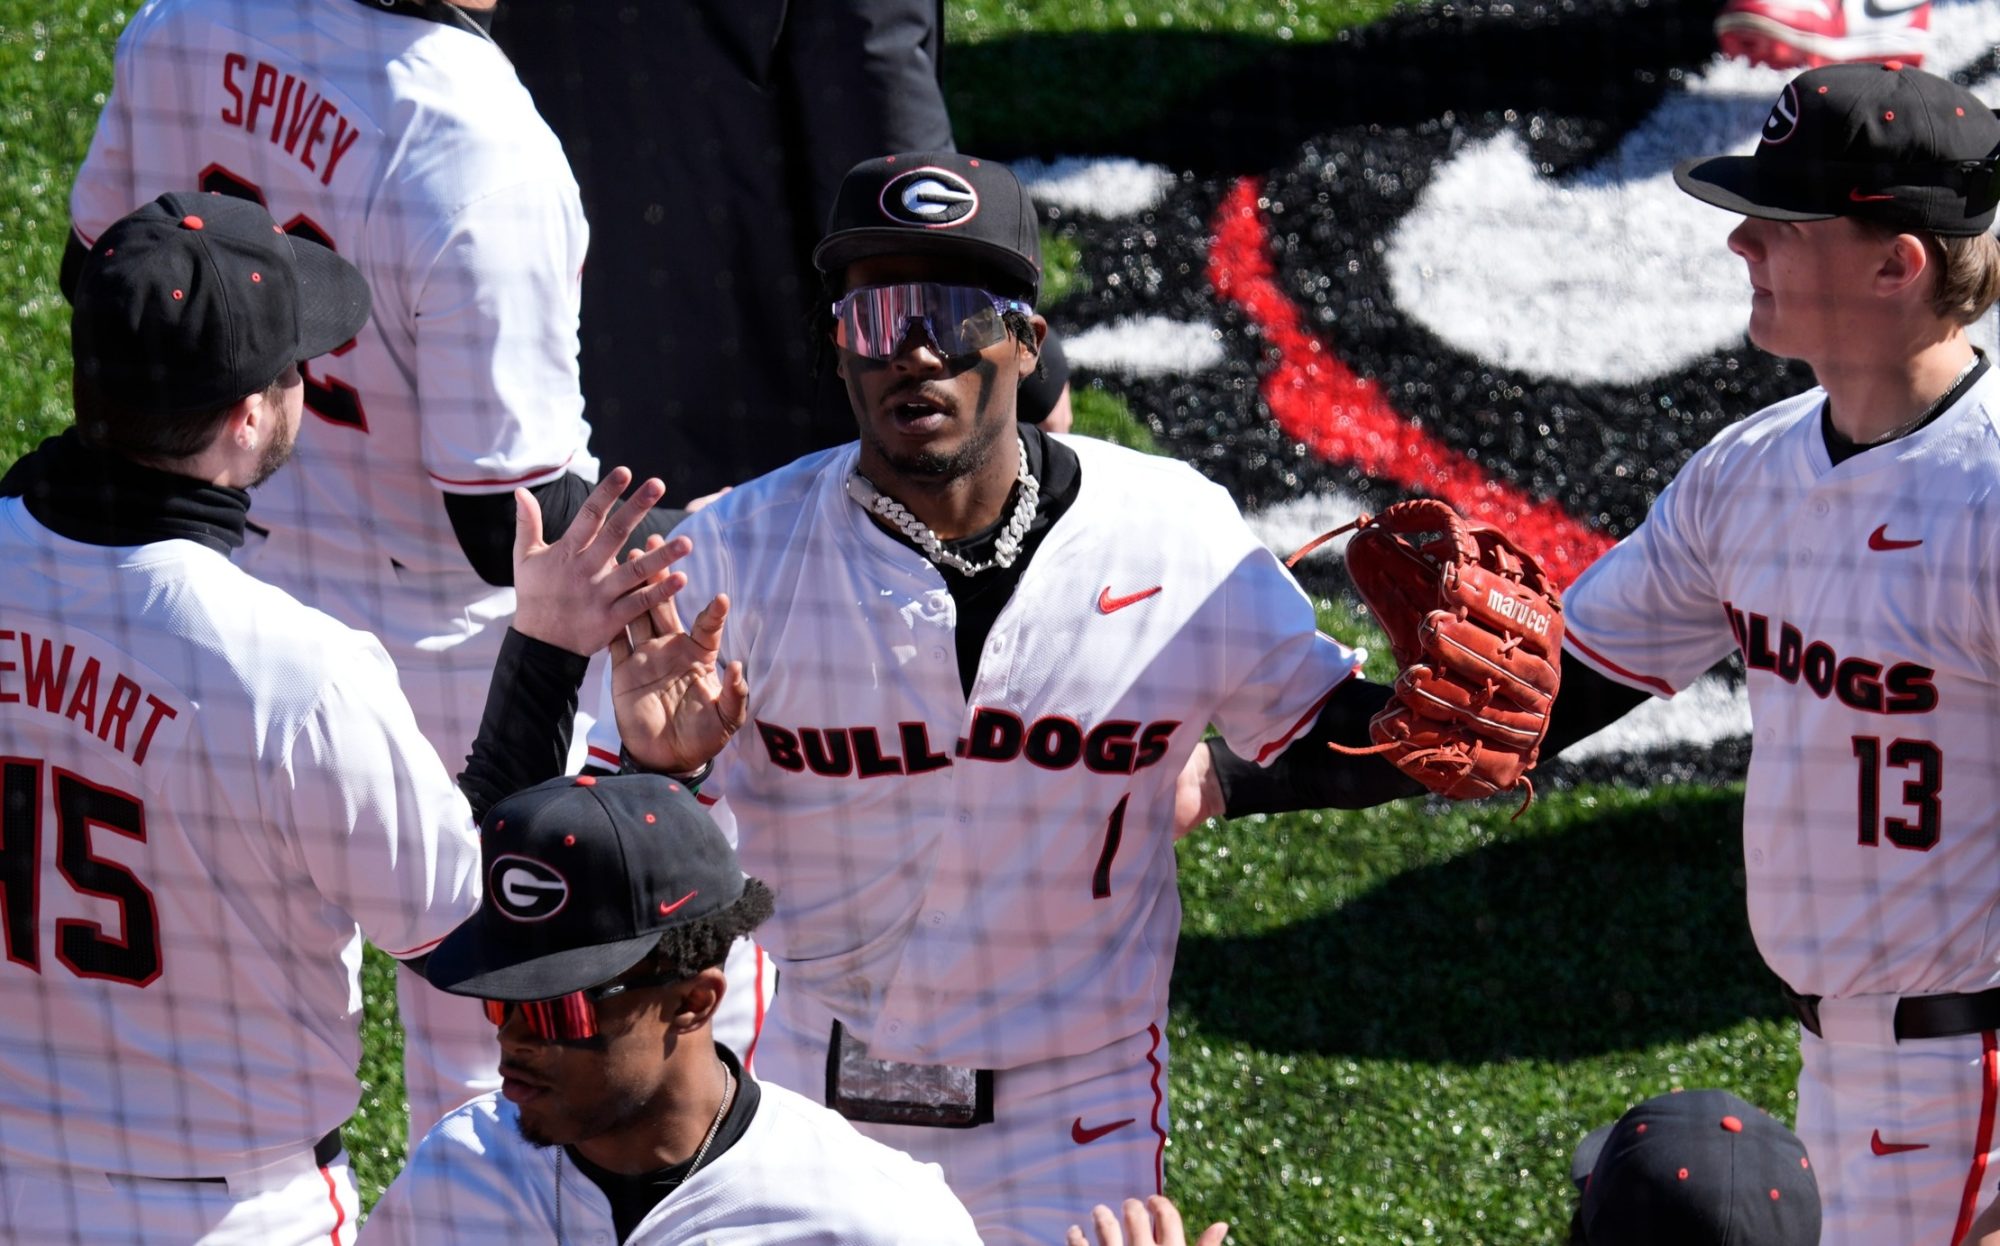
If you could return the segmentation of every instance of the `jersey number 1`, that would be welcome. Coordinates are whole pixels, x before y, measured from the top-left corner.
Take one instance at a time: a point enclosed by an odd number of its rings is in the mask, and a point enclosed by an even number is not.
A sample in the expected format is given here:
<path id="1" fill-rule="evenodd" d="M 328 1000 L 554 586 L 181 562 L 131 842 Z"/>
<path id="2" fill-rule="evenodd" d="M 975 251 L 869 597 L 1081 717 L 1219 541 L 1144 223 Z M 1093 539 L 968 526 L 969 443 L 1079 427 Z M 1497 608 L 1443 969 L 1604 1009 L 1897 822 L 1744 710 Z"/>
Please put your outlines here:
<path id="1" fill-rule="evenodd" d="M 1881 786 L 1884 751 L 1879 737 L 1857 736 L 1852 738 L 1853 752 L 1859 763 L 1858 788 L 1858 843 L 1875 847 L 1883 835 L 1896 847 L 1927 852 L 1940 841 L 1942 816 L 1939 796 L 1942 780 L 1941 751 L 1930 741 L 1898 738 L 1887 745 L 1886 758 L 1887 766 L 1914 772 L 1902 785 L 1902 800 L 1917 813 L 1915 820 L 1900 816 L 1884 818 L 1881 809 Z"/>
<path id="2" fill-rule="evenodd" d="M 366 417 L 358 392 L 350 385 L 329 375 L 316 375 L 303 361 L 299 367 L 305 388 L 304 406 L 315 415 L 328 423 L 366 433 L 368 429 Z M 210 164 L 198 177 L 198 186 L 203 192 L 221 194 L 251 201 L 268 208 L 261 187 L 220 165 Z M 282 227 L 285 233 L 337 251 L 331 237 L 306 215 L 298 214 Z M 345 354 L 355 346 L 352 339 L 331 352 L 336 357 Z"/>
<path id="3" fill-rule="evenodd" d="M 127 794 L 93 784 L 59 767 L 52 767 L 55 799 L 56 860 L 59 871 L 77 893 L 115 902 L 120 911 L 122 928 L 115 937 L 97 922 L 65 917 L 55 922 L 55 958 L 79 977 L 102 979 L 143 987 L 160 977 L 161 957 L 157 909 L 151 893 L 125 866 L 93 855 L 90 842 L 93 829 L 105 829 L 144 843 L 146 832 L 143 804 Z M 0 760 L 0 919 L 7 959 L 40 973 L 39 918 L 41 867 L 43 761 L 9 756 Z"/>

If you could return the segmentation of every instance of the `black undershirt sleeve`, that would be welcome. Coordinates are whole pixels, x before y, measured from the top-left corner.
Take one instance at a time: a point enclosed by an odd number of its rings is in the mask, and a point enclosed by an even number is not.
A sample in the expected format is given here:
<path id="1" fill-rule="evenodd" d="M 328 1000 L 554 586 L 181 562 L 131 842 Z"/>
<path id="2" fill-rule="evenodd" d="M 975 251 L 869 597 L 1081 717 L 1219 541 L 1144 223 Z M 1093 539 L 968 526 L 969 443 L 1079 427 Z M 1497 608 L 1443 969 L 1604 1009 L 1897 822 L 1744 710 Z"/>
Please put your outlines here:
<path id="1" fill-rule="evenodd" d="M 490 683 L 479 729 L 457 784 L 470 803 L 474 819 L 482 819 L 493 805 L 510 794 L 566 772 L 579 689 L 590 659 L 507 629 Z"/>
<path id="2" fill-rule="evenodd" d="M 589 659 L 507 629 L 489 686 L 480 727 L 457 784 L 467 798 L 476 823 L 503 797 L 565 772 L 580 687 Z M 405 968 L 422 976 L 427 954 L 400 961 Z"/>
<path id="3" fill-rule="evenodd" d="M 1422 792 L 1422 787 L 1378 756 L 1341 755 L 1328 747 L 1332 742 L 1352 747 L 1369 747 L 1368 721 L 1390 700 L 1391 688 L 1355 677 L 1336 686 L 1312 727 L 1286 747 L 1267 767 L 1236 755 L 1219 738 L 1207 741 L 1224 798 L 1224 817 L 1324 808 L 1361 809 Z"/>
<path id="4" fill-rule="evenodd" d="M 1568 747 L 1616 721 L 1650 698 L 1652 694 L 1631 687 L 1601 674 L 1565 650 L 1562 656 L 1560 686 L 1540 755 L 1544 759 L 1552 759 Z"/>
<path id="5" fill-rule="evenodd" d="M 515 514 L 512 492 L 508 491 L 482 494 L 444 493 L 445 505 L 457 542 L 475 573 L 485 582 L 500 588 L 513 585 L 512 553 L 515 533 Z M 530 488 L 542 509 L 544 540 L 553 542 L 568 528 L 595 486 L 570 472 L 555 479 Z M 631 537 L 629 547 L 642 548 L 649 534 L 666 535 L 686 517 L 687 512 L 676 508 L 655 507 Z"/>
<path id="6" fill-rule="evenodd" d="M 1379 756 L 1344 755 L 1327 747 L 1331 742 L 1351 747 L 1369 747 L 1368 721 L 1390 700 L 1391 688 L 1354 678 L 1337 687 L 1311 729 L 1288 746 L 1267 768 L 1234 754 L 1219 740 L 1208 741 L 1223 796 L 1225 817 L 1326 808 L 1359 809 L 1422 793 L 1423 787 Z M 1648 699 L 1649 694 L 1608 678 L 1565 652 L 1562 658 L 1562 679 L 1540 757 L 1553 759 L 1567 747 L 1605 727 Z"/>

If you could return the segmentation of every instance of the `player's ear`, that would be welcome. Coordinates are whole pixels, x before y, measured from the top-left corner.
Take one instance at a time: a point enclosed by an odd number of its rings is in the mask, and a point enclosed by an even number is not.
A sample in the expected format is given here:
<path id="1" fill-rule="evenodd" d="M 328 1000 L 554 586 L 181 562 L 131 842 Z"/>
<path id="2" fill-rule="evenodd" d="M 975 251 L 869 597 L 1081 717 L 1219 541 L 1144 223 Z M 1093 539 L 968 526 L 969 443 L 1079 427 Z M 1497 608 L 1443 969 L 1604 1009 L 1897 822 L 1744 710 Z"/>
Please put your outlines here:
<path id="1" fill-rule="evenodd" d="M 711 1021 L 724 996 L 727 984 L 725 975 L 721 967 L 711 967 L 700 972 L 680 985 L 674 1013 L 670 1019 L 670 1025 L 677 1034 L 695 1030 Z"/>
<path id="2" fill-rule="evenodd" d="M 1930 283 L 1933 257 L 1930 248 L 1921 237 L 1910 233 L 1899 233 L 1885 240 L 1874 277 L 1875 292 L 1884 297 L 1900 297 L 1914 288 L 1922 289 Z"/>

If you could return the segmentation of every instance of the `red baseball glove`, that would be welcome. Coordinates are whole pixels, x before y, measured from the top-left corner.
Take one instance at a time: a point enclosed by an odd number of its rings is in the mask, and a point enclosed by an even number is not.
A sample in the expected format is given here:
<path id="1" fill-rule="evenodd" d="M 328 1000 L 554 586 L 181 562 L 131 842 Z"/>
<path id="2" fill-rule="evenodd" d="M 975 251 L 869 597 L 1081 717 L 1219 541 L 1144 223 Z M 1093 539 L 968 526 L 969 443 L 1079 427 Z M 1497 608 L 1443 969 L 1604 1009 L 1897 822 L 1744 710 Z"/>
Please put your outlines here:
<path id="1" fill-rule="evenodd" d="M 1399 667 L 1393 698 L 1369 723 L 1374 749 L 1341 751 L 1380 753 L 1429 790 L 1452 799 L 1474 799 L 1524 786 L 1523 810 L 1534 794 L 1525 774 L 1535 766 L 1558 685 L 1562 623 L 1559 593 L 1533 558 L 1492 527 L 1469 521 L 1439 500 L 1409 500 L 1323 535 L 1290 557 L 1288 566 L 1336 535 L 1354 528 L 1345 556 L 1350 578 L 1382 626 Z"/>

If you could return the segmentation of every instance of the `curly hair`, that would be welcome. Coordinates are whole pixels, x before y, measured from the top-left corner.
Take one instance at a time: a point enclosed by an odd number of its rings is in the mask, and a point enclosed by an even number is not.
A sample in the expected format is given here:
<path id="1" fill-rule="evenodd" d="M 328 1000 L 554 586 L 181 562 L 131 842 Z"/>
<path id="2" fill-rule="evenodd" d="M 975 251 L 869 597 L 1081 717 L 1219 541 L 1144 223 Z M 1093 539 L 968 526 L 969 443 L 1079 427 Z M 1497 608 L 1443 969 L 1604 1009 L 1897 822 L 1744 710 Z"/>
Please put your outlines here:
<path id="1" fill-rule="evenodd" d="M 732 944 L 739 938 L 749 935 L 773 914 L 775 895 L 761 879 L 747 876 L 743 894 L 729 906 L 708 917 L 673 928 L 662 934 L 651 955 L 654 972 L 680 980 L 690 978 L 706 969 L 722 966 Z"/>

